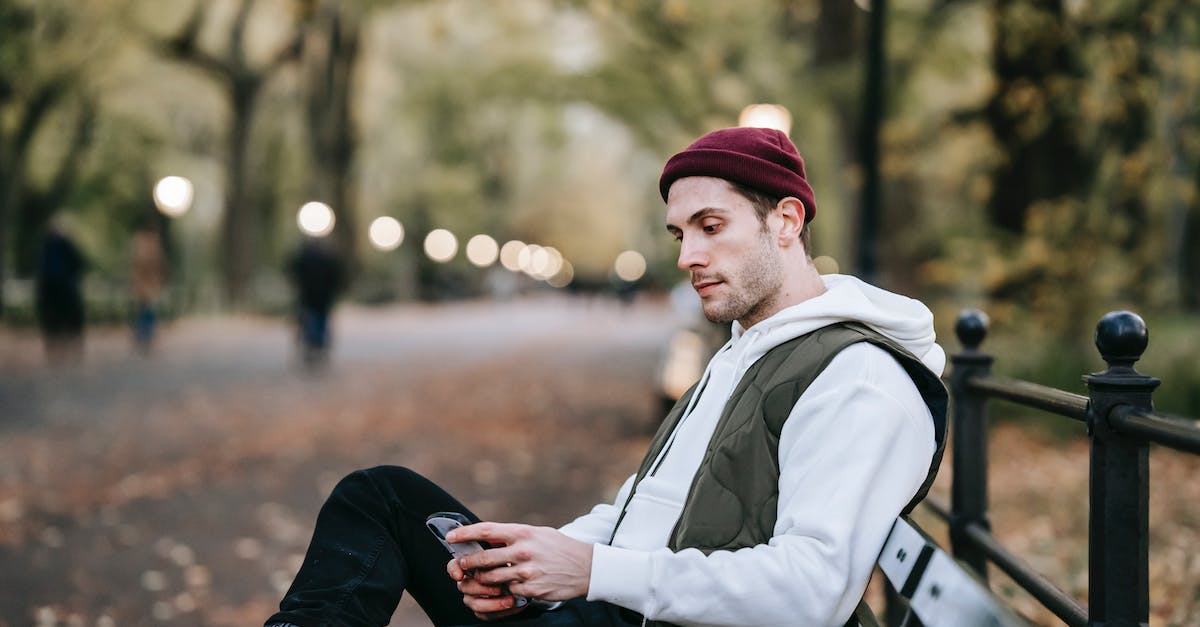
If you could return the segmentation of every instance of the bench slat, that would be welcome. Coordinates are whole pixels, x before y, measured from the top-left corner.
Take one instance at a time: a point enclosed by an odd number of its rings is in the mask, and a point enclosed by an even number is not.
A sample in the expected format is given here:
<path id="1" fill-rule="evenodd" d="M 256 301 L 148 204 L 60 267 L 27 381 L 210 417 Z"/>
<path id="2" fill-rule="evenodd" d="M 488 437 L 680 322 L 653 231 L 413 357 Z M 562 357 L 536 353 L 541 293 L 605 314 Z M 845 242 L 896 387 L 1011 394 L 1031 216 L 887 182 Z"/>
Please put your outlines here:
<path id="1" fill-rule="evenodd" d="M 1017 615 L 1000 601 L 991 591 L 943 550 L 906 517 L 896 519 L 878 562 L 880 568 L 896 590 L 907 600 L 911 609 L 926 627 L 959 627 L 966 625 L 985 627 L 1028 627 L 1029 623 Z"/>

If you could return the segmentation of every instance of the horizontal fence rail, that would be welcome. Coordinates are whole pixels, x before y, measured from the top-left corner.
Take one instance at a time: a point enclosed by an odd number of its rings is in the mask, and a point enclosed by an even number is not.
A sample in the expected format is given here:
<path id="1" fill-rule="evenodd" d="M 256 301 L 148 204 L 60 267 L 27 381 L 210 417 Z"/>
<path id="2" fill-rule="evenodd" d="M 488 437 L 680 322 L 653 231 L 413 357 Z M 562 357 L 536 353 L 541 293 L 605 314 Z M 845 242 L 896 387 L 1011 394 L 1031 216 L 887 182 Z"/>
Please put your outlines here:
<path id="1" fill-rule="evenodd" d="M 1017 403 L 1083 422 L 1087 420 L 1088 397 L 1068 392 L 1055 388 L 1021 380 L 994 376 L 974 377 L 965 381 L 967 389 L 993 398 L 997 398 Z"/>
<path id="2" fill-rule="evenodd" d="M 1117 406 L 1108 417 L 1109 422 L 1119 431 L 1132 435 L 1185 452 L 1200 455 L 1200 430 L 1197 426 L 1196 421 L 1147 411 L 1133 406 Z"/>
<path id="3" fill-rule="evenodd" d="M 1114 312 L 1102 317 L 1096 328 L 1096 346 L 1108 367 L 1102 372 L 1084 376 L 1089 394 L 1081 395 L 1031 382 L 991 375 L 993 357 L 978 350 L 988 331 L 987 315 L 971 309 L 960 314 L 955 331 L 964 350 L 950 357 L 952 367 L 947 380 L 952 395 L 952 476 L 950 505 L 926 498 L 925 505 L 948 523 L 953 554 L 986 582 L 989 561 L 1010 576 L 1015 582 L 1071 627 L 1145 627 L 1149 615 L 1148 538 L 1149 443 L 1156 443 L 1190 454 L 1200 454 L 1200 421 L 1153 412 L 1151 397 L 1160 380 L 1138 373 L 1134 367 L 1148 344 L 1148 332 L 1141 318 L 1130 312 Z M 987 399 L 1000 399 L 1086 423 L 1090 442 L 1088 601 L 1086 607 L 1006 548 L 993 536 L 987 516 Z"/>
<path id="4" fill-rule="evenodd" d="M 989 558 L 997 566 L 1047 608 L 1071 627 L 1086 627 L 1088 623 L 1087 613 L 1074 598 L 1056 586 L 1047 578 L 1000 544 L 998 540 L 986 529 L 976 524 L 968 524 L 965 529 L 966 534 Z"/>

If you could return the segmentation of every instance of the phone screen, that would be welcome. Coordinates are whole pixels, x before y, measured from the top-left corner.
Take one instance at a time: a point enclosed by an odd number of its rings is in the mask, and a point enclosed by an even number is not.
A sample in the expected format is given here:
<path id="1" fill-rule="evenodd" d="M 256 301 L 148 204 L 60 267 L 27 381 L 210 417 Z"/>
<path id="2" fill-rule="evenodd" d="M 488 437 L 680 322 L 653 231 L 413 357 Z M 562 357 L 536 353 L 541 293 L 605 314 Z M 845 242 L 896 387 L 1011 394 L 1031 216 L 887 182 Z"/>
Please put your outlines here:
<path id="1" fill-rule="evenodd" d="M 438 540 L 456 559 L 484 549 L 484 545 L 474 541 L 462 543 L 450 543 L 445 538 L 446 534 L 453 529 L 471 524 L 471 521 L 461 514 L 454 512 L 437 512 L 427 518 L 426 525 Z"/>

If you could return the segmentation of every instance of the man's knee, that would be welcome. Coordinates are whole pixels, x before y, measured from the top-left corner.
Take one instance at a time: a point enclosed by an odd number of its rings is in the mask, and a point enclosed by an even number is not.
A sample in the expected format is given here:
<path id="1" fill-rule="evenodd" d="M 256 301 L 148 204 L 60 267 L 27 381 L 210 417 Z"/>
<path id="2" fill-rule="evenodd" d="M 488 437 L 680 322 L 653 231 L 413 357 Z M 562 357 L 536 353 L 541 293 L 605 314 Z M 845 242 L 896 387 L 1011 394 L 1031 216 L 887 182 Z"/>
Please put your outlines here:
<path id="1" fill-rule="evenodd" d="M 403 466 L 389 465 L 381 465 L 354 471 L 344 477 L 334 488 L 331 496 L 346 496 L 354 494 L 369 494 L 382 497 L 389 500 L 406 495 L 425 492 L 431 487 L 437 488 L 432 482 L 412 469 Z"/>
<path id="2" fill-rule="evenodd" d="M 362 473 L 371 481 L 385 486 L 402 486 L 408 488 L 433 484 L 430 480 L 419 473 L 405 466 L 391 465 L 381 465 L 364 469 L 350 475 Z"/>

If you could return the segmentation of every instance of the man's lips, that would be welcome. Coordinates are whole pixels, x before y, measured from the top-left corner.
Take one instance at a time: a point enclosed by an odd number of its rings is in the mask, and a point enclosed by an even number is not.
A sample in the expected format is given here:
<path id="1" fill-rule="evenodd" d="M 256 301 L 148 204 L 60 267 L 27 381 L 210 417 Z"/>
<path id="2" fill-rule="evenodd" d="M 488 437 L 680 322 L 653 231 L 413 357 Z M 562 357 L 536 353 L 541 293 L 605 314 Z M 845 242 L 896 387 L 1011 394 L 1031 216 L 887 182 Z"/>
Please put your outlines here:
<path id="1" fill-rule="evenodd" d="M 699 281 L 694 281 L 693 286 L 695 290 L 699 295 L 703 296 L 714 289 L 714 288 L 722 283 L 722 281 L 716 280 L 701 280 Z"/>

